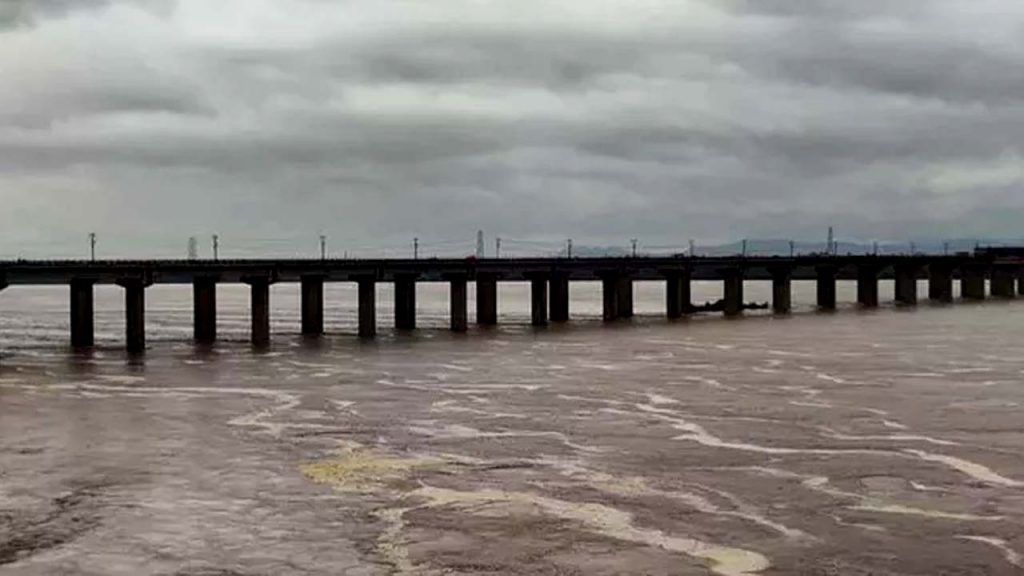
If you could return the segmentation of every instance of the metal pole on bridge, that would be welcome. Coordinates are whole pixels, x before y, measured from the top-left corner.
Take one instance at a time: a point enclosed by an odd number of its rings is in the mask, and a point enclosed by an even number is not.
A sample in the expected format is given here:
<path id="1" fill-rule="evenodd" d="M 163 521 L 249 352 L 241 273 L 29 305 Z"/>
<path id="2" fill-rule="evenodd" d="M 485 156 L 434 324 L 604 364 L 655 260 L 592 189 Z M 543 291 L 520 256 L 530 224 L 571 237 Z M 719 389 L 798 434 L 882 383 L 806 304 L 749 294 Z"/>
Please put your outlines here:
<path id="1" fill-rule="evenodd" d="M 88 234 L 90 245 L 90 257 L 91 261 L 95 261 L 96 257 L 96 248 L 97 236 L 95 232 L 92 232 Z"/>

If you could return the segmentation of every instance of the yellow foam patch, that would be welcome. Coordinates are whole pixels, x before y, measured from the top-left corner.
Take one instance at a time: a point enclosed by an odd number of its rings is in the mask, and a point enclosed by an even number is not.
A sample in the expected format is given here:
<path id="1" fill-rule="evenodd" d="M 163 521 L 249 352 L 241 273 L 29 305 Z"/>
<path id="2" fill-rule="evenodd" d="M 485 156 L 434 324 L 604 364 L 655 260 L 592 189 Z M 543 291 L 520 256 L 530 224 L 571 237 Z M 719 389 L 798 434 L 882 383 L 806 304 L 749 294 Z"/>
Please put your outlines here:
<path id="1" fill-rule="evenodd" d="M 367 491 L 391 481 L 403 478 L 412 470 L 416 468 L 431 466 L 439 464 L 439 460 L 428 458 L 401 458 L 378 454 L 365 449 L 353 449 L 326 460 L 300 465 L 300 470 L 305 476 L 318 483 L 330 485 L 339 490 L 358 491 Z"/>

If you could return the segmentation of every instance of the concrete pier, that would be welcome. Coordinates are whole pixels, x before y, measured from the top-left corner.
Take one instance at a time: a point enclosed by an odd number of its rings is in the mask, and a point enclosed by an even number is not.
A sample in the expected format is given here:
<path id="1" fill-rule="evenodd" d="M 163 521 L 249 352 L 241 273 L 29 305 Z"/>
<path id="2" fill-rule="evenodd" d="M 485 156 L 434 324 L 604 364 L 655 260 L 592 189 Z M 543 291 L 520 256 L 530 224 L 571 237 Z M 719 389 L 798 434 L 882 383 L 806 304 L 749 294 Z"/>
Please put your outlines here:
<path id="1" fill-rule="evenodd" d="M 497 278 L 492 275 L 479 274 L 476 279 L 476 323 L 482 325 L 496 325 L 498 320 Z"/>
<path id="2" fill-rule="evenodd" d="M 395 328 L 401 330 L 413 330 L 416 326 L 416 277 L 408 275 L 395 276 L 394 285 L 394 312 Z"/>
<path id="3" fill-rule="evenodd" d="M 320 276 L 301 276 L 300 281 L 301 303 L 301 333 L 306 336 L 318 336 L 324 333 L 324 278 Z"/>
<path id="4" fill-rule="evenodd" d="M 1007 299 L 1011 299 L 1015 297 L 1016 289 L 1015 283 L 1016 269 L 998 265 L 992 268 L 991 277 L 991 292 L 993 297 Z"/>
<path id="5" fill-rule="evenodd" d="M 257 347 L 265 347 L 270 345 L 270 297 L 269 293 L 270 285 L 269 277 L 253 277 L 246 280 L 250 287 L 251 331 L 251 343 Z"/>
<path id="6" fill-rule="evenodd" d="M 632 318 L 634 315 L 634 290 L 633 279 L 627 276 L 619 276 L 619 285 L 617 290 L 618 304 L 618 318 Z"/>
<path id="7" fill-rule="evenodd" d="M 816 284 L 817 306 L 820 310 L 835 310 L 837 301 L 836 298 L 836 280 L 837 270 L 834 266 L 828 265 L 824 265 L 816 267 Z"/>
<path id="8" fill-rule="evenodd" d="M 618 277 L 614 275 L 605 275 L 601 277 L 602 283 L 602 299 L 603 321 L 615 321 L 618 317 L 618 308 L 619 302 L 618 289 L 620 285 Z"/>
<path id="9" fill-rule="evenodd" d="M 671 270 L 663 273 L 666 280 L 666 314 L 669 319 L 676 319 L 681 317 L 688 312 L 691 305 L 691 291 L 690 274 L 688 270 Z"/>
<path id="10" fill-rule="evenodd" d="M 908 264 L 903 266 L 896 266 L 894 269 L 894 293 L 895 301 L 899 304 L 907 306 L 912 306 L 917 305 L 918 301 L 917 294 L 917 279 L 919 268 L 915 265 Z"/>
<path id="11" fill-rule="evenodd" d="M 376 334 L 376 283 L 374 278 L 361 278 L 357 279 L 358 293 L 358 331 L 359 337 L 365 339 L 374 338 Z"/>
<path id="12" fill-rule="evenodd" d="M 727 316 L 736 316 L 741 314 L 743 310 L 744 298 L 743 288 L 744 278 L 743 271 L 739 269 L 732 269 L 724 273 L 724 287 L 723 291 L 724 307 L 724 314 Z"/>
<path id="13" fill-rule="evenodd" d="M 467 279 L 464 275 L 449 277 L 450 313 L 450 329 L 454 332 L 466 332 L 468 328 L 467 297 Z"/>
<path id="14" fill-rule="evenodd" d="M 145 293 L 146 283 L 141 279 L 123 279 L 117 281 L 117 285 L 124 289 L 125 301 L 125 344 L 127 352 L 135 354 L 145 351 Z"/>
<path id="15" fill-rule="evenodd" d="M 873 265 L 862 265 L 857 268 L 857 301 L 859 305 L 864 308 L 875 308 L 879 306 L 879 298 L 878 281 L 879 271 L 877 267 Z"/>
<path id="16" fill-rule="evenodd" d="M 787 314 L 791 312 L 792 304 L 792 270 L 789 268 L 778 268 L 771 270 L 772 282 L 772 304 L 773 312 L 777 314 Z"/>
<path id="17" fill-rule="evenodd" d="M 197 343 L 204 344 L 210 344 L 216 341 L 217 327 L 216 285 L 217 279 L 210 277 L 196 277 L 193 281 L 193 311 L 194 338 Z"/>
<path id="18" fill-rule="evenodd" d="M 73 279 L 70 283 L 70 322 L 72 346 L 76 348 L 86 348 L 94 345 L 94 306 L 93 289 L 94 281 L 87 279 Z"/>
<path id="19" fill-rule="evenodd" d="M 569 279 L 567 275 L 563 274 L 553 274 L 550 279 L 549 293 L 550 301 L 550 319 L 554 322 L 567 322 L 570 317 L 569 307 L 570 303 L 569 288 Z"/>
<path id="20" fill-rule="evenodd" d="M 953 301 L 953 271 L 951 267 L 937 264 L 931 264 L 928 268 L 928 289 L 929 299 L 934 302 L 949 303 Z"/>
<path id="21" fill-rule="evenodd" d="M 548 282 L 546 278 L 542 277 L 534 277 L 530 279 L 531 287 L 531 323 L 535 326 L 545 326 L 548 322 Z"/>
<path id="22" fill-rule="evenodd" d="M 980 266 L 976 266 L 966 265 L 961 270 L 961 297 L 968 300 L 984 300 L 986 297 L 986 269 Z"/>

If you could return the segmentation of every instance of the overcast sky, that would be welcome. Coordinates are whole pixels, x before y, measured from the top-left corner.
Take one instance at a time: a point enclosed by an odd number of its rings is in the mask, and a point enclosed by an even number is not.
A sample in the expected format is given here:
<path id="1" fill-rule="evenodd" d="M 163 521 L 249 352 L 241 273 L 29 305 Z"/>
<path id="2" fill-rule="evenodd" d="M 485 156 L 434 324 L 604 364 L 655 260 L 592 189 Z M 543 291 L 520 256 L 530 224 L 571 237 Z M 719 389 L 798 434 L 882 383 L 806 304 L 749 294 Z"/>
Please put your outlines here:
<path id="1" fill-rule="evenodd" d="M 844 240 L 1024 236 L 1024 3 L 1017 0 L 134 0 L 0 0 L 0 255 L 80 255 L 88 232 L 99 232 L 101 254 L 181 256 L 189 235 L 221 234 L 226 255 L 316 251 L 318 233 L 326 233 L 332 250 L 370 251 L 420 238 L 426 247 L 459 241 L 471 249 L 477 228 L 514 240 L 625 245 L 632 236 L 647 244 L 684 246 L 689 237 L 707 243 L 747 237 L 823 238 L 830 223 Z"/>

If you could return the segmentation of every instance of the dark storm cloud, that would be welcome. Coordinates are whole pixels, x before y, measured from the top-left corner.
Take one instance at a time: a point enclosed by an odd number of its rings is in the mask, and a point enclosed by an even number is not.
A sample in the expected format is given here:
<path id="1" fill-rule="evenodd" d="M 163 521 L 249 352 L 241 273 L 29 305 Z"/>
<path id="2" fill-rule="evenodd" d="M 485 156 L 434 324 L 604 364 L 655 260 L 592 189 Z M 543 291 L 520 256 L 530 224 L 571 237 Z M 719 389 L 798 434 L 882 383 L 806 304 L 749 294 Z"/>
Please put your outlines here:
<path id="1" fill-rule="evenodd" d="M 109 226 L 117 233 L 174 237 L 217 229 L 227 236 L 291 239 L 323 230 L 347 243 L 385 243 L 411 235 L 468 238 L 480 227 L 515 238 L 564 239 L 567 235 L 602 243 L 638 236 L 659 244 L 684 244 L 687 237 L 725 240 L 742 236 L 817 236 L 830 222 L 849 235 L 862 238 L 1016 232 L 1007 214 L 1024 216 L 1019 136 L 1024 130 L 1024 48 L 1021 34 L 1024 10 L 1011 2 L 798 2 L 794 0 L 584 3 L 475 3 L 259 1 L 214 3 L 181 0 L 173 10 L 151 11 L 152 3 L 55 3 L 34 5 L 34 25 L 0 33 L 0 67 L 18 82 L 0 88 L 0 190 L 10 202 L 58 229 Z M 90 199 L 75 221 L 50 203 L 71 197 Z M 6 239 L 16 238 L 22 221 L 10 215 L 0 226 Z"/>

